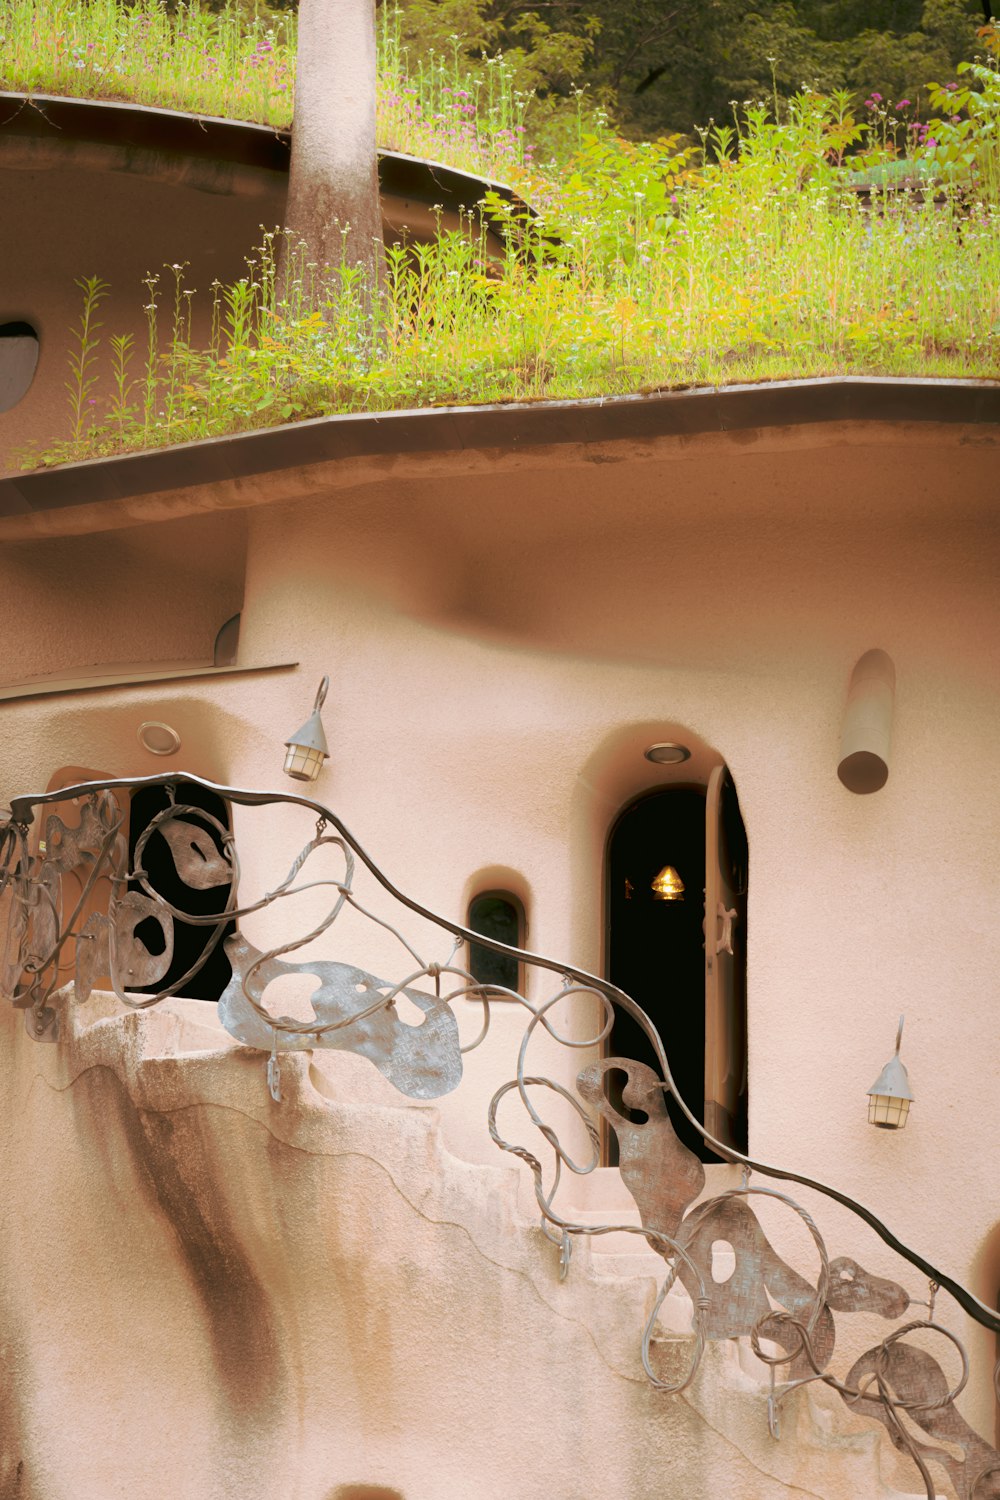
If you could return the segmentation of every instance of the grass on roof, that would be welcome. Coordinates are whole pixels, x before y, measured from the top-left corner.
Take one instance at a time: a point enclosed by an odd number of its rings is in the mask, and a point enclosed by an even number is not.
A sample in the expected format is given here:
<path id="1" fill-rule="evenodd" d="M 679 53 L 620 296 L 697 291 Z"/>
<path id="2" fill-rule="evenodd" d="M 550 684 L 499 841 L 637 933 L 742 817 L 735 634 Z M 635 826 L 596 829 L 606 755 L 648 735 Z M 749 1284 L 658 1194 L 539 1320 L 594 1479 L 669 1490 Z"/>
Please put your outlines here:
<path id="1" fill-rule="evenodd" d="M 80 266 L 82 312 L 73 334 L 66 435 L 24 462 L 54 462 L 206 437 L 327 414 L 448 404 L 610 395 L 696 383 L 716 384 L 826 374 L 998 377 L 1000 362 L 1000 78 L 990 60 L 969 71 L 969 87 L 939 92 L 951 114 L 918 127 L 904 167 L 892 105 L 803 91 L 786 105 L 753 103 L 694 143 L 675 138 L 629 144 L 591 114 L 558 164 L 534 165 L 525 142 L 524 107 L 498 62 L 462 75 L 457 58 L 415 67 L 383 28 L 381 118 L 410 121 L 385 142 L 514 180 L 540 212 L 534 219 L 487 193 L 483 211 L 506 238 L 506 255 L 491 258 L 481 216 L 432 245 L 388 251 L 384 294 L 371 310 L 355 267 L 337 266 L 328 277 L 290 245 L 291 274 L 278 294 L 276 236 L 265 235 L 244 278 L 230 286 L 193 287 L 183 266 L 169 266 L 134 290 L 148 333 L 139 343 L 109 316 L 133 290 L 115 286 L 113 304 L 96 266 Z M 288 119 L 292 37 L 191 9 L 170 18 L 156 6 L 1 0 L 3 81 L 23 87 L 6 60 L 45 52 L 37 27 L 61 10 L 107 42 L 84 42 L 85 31 L 54 32 L 50 47 L 107 97 L 126 94 L 123 78 L 154 80 L 155 103 L 194 103 L 170 92 L 194 81 L 193 58 L 167 56 L 178 40 L 204 60 L 205 87 L 226 80 L 216 106 L 223 114 Z M 868 203 L 849 184 L 852 171 L 874 183 Z M 196 340 L 199 306 L 210 335 Z"/>

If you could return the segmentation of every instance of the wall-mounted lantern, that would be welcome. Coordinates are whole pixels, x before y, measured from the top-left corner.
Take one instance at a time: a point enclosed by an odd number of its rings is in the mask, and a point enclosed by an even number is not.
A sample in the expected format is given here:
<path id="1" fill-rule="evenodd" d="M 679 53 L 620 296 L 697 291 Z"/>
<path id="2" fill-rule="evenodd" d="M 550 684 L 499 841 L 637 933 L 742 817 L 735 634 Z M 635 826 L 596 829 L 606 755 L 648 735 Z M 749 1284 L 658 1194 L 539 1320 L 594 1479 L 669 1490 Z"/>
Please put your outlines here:
<path id="1" fill-rule="evenodd" d="M 283 770 L 290 778 L 311 782 L 317 778 L 329 753 L 320 713 L 329 688 L 329 677 L 325 675 L 318 688 L 312 714 L 303 726 L 285 742 L 287 749 Z"/>
<path id="2" fill-rule="evenodd" d="M 868 1119 L 870 1124 L 883 1129 L 901 1129 L 905 1127 L 911 1102 L 914 1097 L 910 1089 L 907 1071 L 899 1056 L 904 1019 L 901 1015 L 897 1036 L 894 1056 L 885 1066 L 868 1093 L 869 1103 Z"/>

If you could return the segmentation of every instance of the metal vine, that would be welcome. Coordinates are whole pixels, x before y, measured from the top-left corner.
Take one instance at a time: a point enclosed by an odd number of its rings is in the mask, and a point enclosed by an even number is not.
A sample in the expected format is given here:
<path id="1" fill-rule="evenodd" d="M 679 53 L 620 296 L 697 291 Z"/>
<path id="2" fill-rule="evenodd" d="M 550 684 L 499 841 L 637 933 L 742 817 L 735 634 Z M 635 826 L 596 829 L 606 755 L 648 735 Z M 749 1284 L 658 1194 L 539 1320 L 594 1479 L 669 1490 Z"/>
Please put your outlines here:
<path id="1" fill-rule="evenodd" d="M 13 800 L 9 816 L 0 815 L 0 899 L 6 906 L 0 988 L 24 1014 L 32 1038 L 56 1040 L 60 1013 L 53 999 L 72 973 L 75 1001 L 83 1005 L 95 987 L 110 986 L 123 1006 L 142 1010 L 183 992 L 221 942 L 233 974 L 217 1005 L 222 1024 L 238 1041 L 267 1055 L 267 1087 L 281 1104 L 280 1053 L 295 1049 L 340 1048 L 364 1055 L 403 1093 L 420 1100 L 441 1097 L 461 1082 L 463 1055 L 485 1041 L 494 1001 L 516 1002 L 528 1012 L 514 1077 L 495 1091 L 487 1123 L 494 1142 L 530 1168 L 543 1231 L 559 1250 L 560 1275 L 568 1274 L 573 1240 L 622 1232 L 641 1236 L 665 1260 L 666 1274 L 641 1338 L 642 1367 L 656 1388 L 675 1394 L 691 1385 L 708 1341 L 744 1337 L 769 1372 L 768 1427 L 779 1438 L 781 1405 L 799 1387 L 819 1381 L 837 1391 L 850 1408 L 884 1424 L 894 1445 L 913 1459 L 930 1500 L 935 1498 L 930 1463 L 943 1467 L 960 1500 L 1000 1500 L 1000 1454 L 966 1424 L 954 1405 L 969 1377 L 969 1361 L 961 1341 L 934 1316 L 937 1292 L 946 1290 L 975 1321 L 1000 1334 L 1000 1315 L 901 1241 L 868 1209 L 826 1184 L 740 1154 L 708 1134 L 676 1090 L 663 1040 L 637 1002 L 607 981 L 557 960 L 515 949 L 433 913 L 397 889 L 330 810 L 305 796 L 217 786 L 194 776 L 161 776 L 85 783 Z M 240 861 L 229 823 L 177 794 L 191 785 L 216 795 L 228 806 L 288 805 L 315 813 L 317 826 L 282 881 L 255 900 L 239 904 Z M 750 1172 L 804 1186 L 846 1206 L 929 1281 L 928 1316 L 901 1323 L 914 1301 L 900 1284 L 874 1276 L 847 1256 L 831 1259 L 812 1215 L 782 1191 L 749 1184 Z M 641 1224 L 585 1224 L 566 1219 L 555 1204 L 563 1172 L 587 1175 L 602 1162 L 597 1116 L 603 1116 L 618 1141 L 619 1169 L 640 1213 Z M 346 907 L 388 930 L 405 951 L 404 977 L 388 981 L 345 961 L 288 958 L 326 934 Z M 539 1027 L 561 1046 L 595 1054 L 610 1037 L 617 1007 L 631 1014 L 649 1038 L 660 1072 L 630 1058 L 600 1057 L 579 1072 L 575 1091 L 527 1069 L 530 1044 Z M 295 895 L 325 888 L 329 909 L 309 931 L 261 952 L 233 925 Z M 446 952 L 429 960 L 396 927 L 361 904 L 354 885 L 359 862 L 391 898 L 451 938 Z M 536 974 L 554 976 L 552 992 L 534 1004 L 523 993 L 476 981 L 458 955 L 471 941 L 513 958 Z M 673 1381 L 657 1370 L 655 1330 L 664 1299 L 678 1282 L 692 1300 L 692 1335 L 687 1369 Z M 812 1282 L 787 1264 L 769 1242 L 750 1200 L 778 1202 L 806 1226 L 815 1248 L 818 1269 Z M 666 1111 L 668 1093 L 713 1152 L 744 1167 L 743 1186 L 696 1203 L 706 1182 L 703 1163 L 679 1140 Z M 840 1379 L 829 1368 L 836 1344 L 836 1314 L 875 1313 L 897 1325 Z M 199 916 L 173 904 L 155 887 L 143 862 L 153 840 L 163 839 L 180 882 L 191 891 L 226 890 L 220 910 Z M 269 985 L 293 973 L 318 979 L 307 1021 L 276 1014 L 266 1004 Z M 581 1124 L 587 1144 L 583 1160 L 575 1160 L 531 1093 L 557 1095 Z M 584 1038 L 559 1031 L 550 1012 L 573 996 L 594 1001 L 600 1024 Z M 168 805 L 151 817 L 129 851 L 127 828 L 131 794 L 148 787 L 165 788 Z M 516 1095 L 540 1144 L 533 1149 L 500 1134 L 497 1111 L 507 1095 Z M 179 924 L 208 929 L 201 952 L 180 976 L 167 983 Z M 919 1332 L 943 1339 L 959 1357 L 961 1376 L 951 1385 L 937 1359 L 909 1336 Z M 460 997 L 480 1001 L 484 1017 L 477 1037 L 462 1047 L 453 1005 Z M 712 1246 L 720 1240 L 732 1247 L 736 1270 L 723 1284 L 712 1277 Z M 307 865 L 323 849 L 336 853 L 340 873 L 308 879 Z M 604 1077 L 611 1068 L 625 1073 L 624 1114 L 609 1101 Z M 74 803 L 76 822 L 49 811 L 33 848 L 31 828 L 40 809 Z M 420 1025 L 410 1025 L 397 1011 L 402 996 L 424 1013 Z M 1000 1401 L 1000 1363 L 993 1379 Z"/>

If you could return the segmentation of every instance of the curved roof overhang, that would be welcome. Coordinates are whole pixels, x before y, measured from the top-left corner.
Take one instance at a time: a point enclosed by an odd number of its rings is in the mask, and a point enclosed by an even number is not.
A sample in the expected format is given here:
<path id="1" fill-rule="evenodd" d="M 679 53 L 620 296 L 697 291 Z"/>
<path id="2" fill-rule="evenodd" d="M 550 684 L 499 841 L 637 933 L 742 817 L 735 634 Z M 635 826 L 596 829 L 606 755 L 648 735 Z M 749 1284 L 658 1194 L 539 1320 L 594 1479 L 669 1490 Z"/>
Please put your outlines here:
<path id="1" fill-rule="evenodd" d="M 1000 382 L 862 377 L 837 377 L 718 388 L 692 388 L 616 398 L 534 402 L 340 415 L 0 478 L 0 538 L 104 530 L 206 511 L 281 503 L 389 479 L 455 477 L 539 469 L 557 471 L 585 465 L 668 458 L 696 443 L 716 442 L 720 465 L 739 465 L 741 453 L 760 436 L 801 448 L 804 433 L 823 446 L 834 435 L 843 444 L 879 428 L 903 436 L 917 430 L 942 445 L 977 455 L 987 448 L 993 466 L 1000 446 Z"/>
<path id="2" fill-rule="evenodd" d="M 127 173 L 215 194 L 264 197 L 284 193 L 290 160 L 291 132 L 251 123 L 127 103 L 0 91 L 0 170 L 59 166 Z M 506 202 L 524 209 L 524 202 L 510 186 L 433 161 L 379 148 L 379 173 L 384 218 L 391 229 L 405 225 L 417 239 L 436 231 L 439 213 L 447 224 L 478 203 L 489 189 Z M 495 235 L 498 253 L 503 242 Z"/>

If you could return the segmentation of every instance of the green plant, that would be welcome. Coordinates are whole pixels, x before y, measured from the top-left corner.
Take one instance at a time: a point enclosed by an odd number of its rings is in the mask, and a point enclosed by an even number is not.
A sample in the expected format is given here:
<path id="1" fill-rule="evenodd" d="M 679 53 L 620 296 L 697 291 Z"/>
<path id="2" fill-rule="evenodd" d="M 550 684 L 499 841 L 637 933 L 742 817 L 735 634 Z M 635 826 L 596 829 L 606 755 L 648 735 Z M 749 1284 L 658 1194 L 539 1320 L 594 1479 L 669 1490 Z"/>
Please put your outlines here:
<path id="1" fill-rule="evenodd" d="M 0 0 L 0 88 L 134 102 L 289 127 L 293 114 L 296 28 L 294 12 L 250 14 L 233 0 L 214 10 L 200 0 L 169 6 L 163 0 Z M 378 114 L 381 145 L 437 159 L 489 176 L 515 177 L 524 169 L 530 91 L 517 86 L 514 68 L 500 55 L 471 61 L 457 45 L 424 56 L 411 55 L 402 39 L 402 11 L 390 3 L 378 10 L 379 87 Z"/>
<path id="2" fill-rule="evenodd" d="M 129 376 L 129 369 L 134 351 L 134 338 L 129 333 L 112 337 L 110 341 L 112 352 L 112 374 L 114 385 L 114 394 L 109 403 L 106 418 L 108 425 L 117 430 L 119 441 L 124 443 L 137 410 L 131 398 L 136 383 Z"/>
<path id="3" fill-rule="evenodd" d="M 1000 203 L 1000 32 L 993 24 L 980 29 L 979 35 L 987 49 L 989 61 L 966 61 L 958 64 L 957 71 L 971 80 L 968 85 L 929 83 L 927 87 L 932 107 L 943 113 L 929 120 L 922 154 L 942 180 L 954 182 L 973 181 L 984 196 L 993 203 Z"/>
<path id="4" fill-rule="evenodd" d="M 959 213 L 941 210 L 921 186 L 919 172 L 930 173 L 926 150 L 907 160 L 895 155 L 912 126 L 896 125 L 873 95 L 860 116 L 849 94 L 804 90 L 790 99 L 734 106 L 732 120 L 703 131 L 700 150 L 674 136 L 641 143 L 622 140 L 598 111 L 577 110 L 564 159 L 534 165 L 508 121 L 524 106 L 499 64 L 483 74 L 455 142 L 513 165 L 540 215 L 487 190 L 482 207 L 428 246 L 389 245 L 384 296 L 373 300 L 353 267 L 342 265 L 331 282 L 277 229 L 266 230 L 241 279 L 209 286 L 205 337 L 194 338 L 196 292 L 182 263 L 145 277 L 145 358 L 125 333 L 110 341 L 110 367 L 99 385 L 99 307 L 108 290 L 98 277 L 80 281 L 84 302 L 71 364 L 72 421 L 67 439 L 25 461 L 47 462 L 200 438 L 331 413 L 455 403 L 605 395 L 702 382 L 716 383 L 830 373 L 995 375 L 1000 353 L 1000 208 L 989 178 L 988 129 L 995 127 L 996 73 L 990 65 L 949 121 L 966 150 L 978 149 Z M 438 129 L 466 74 L 458 51 L 428 60 L 410 98 L 411 129 Z M 857 162 L 886 176 L 869 209 L 849 188 Z M 411 66 L 397 34 L 383 43 L 397 79 Z"/>
<path id="5" fill-rule="evenodd" d="M 86 278 L 78 278 L 75 283 L 83 292 L 83 305 L 79 321 L 73 331 L 73 340 L 69 355 L 70 376 L 66 383 L 72 415 L 73 443 L 78 444 L 83 440 L 86 428 L 96 424 L 96 414 L 91 410 L 97 403 L 91 393 L 97 385 L 97 352 L 100 343 L 99 332 L 102 325 L 97 318 L 97 310 L 109 291 L 109 285 L 96 275 Z"/>

